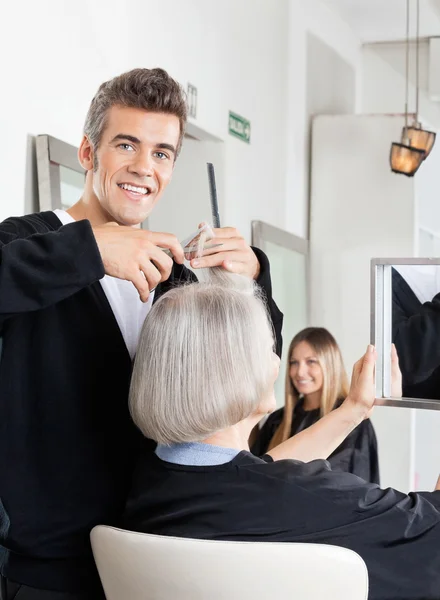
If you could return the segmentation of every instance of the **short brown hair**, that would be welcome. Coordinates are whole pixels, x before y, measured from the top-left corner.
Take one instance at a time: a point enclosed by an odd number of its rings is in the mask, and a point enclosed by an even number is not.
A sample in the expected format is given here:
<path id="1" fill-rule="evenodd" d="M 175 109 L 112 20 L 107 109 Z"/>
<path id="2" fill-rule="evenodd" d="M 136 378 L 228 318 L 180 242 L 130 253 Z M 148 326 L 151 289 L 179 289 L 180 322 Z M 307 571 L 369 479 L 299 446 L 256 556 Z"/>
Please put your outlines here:
<path id="1" fill-rule="evenodd" d="M 108 81 L 101 84 L 89 108 L 84 127 L 84 133 L 89 139 L 94 149 L 98 148 L 104 130 L 106 126 L 106 118 L 109 109 L 114 106 L 118 106 L 143 109 L 147 111 L 171 114 L 179 117 L 180 127 L 180 133 L 176 155 L 177 156 L 181 147 L 186 125 L 187 113 L 186 95 L 181 86 L 164 70 L 159 68 L 151 69 L 138 68 L 122 74 Z"/>

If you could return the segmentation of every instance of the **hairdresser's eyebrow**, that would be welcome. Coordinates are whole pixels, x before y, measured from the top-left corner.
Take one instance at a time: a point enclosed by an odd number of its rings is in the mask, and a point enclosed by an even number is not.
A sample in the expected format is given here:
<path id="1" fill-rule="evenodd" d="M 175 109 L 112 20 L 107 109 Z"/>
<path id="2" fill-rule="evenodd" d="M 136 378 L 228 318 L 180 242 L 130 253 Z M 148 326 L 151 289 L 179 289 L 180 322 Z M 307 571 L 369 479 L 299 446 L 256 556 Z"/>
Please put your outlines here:
<path id="1" fill-rule="evenodd" d="M 155 146 L 160 149 L 164 149 L 168 150 L 174 154 L 176 154 L 176 149 L 172 144 L 164 143 L 160 143 Z"/>
<path id="2" fill-rule="evenodd" d="M 131 135 L 122 133 L 117 135 L 112 139 L 111 143 L 112 143 L 119 140 L 124 140 L 139 144 L 141 143 L 141 140 Z"/>
<path id="3" fill-rule="evenodd" d="M 112 139 L 111 143 L 122 140 L 125 141 L 129 141 L 136 144 L 142 144 L 141 140 L 136 137 L 129 134 L 124 134 L 122 133 L 117 135 Z M 159 143 L 154 146 L 159 149 L 164 149 L 168 150 L 175 155 L 176 153 L 176 149 L 174 145 L 166 143 Z"/>

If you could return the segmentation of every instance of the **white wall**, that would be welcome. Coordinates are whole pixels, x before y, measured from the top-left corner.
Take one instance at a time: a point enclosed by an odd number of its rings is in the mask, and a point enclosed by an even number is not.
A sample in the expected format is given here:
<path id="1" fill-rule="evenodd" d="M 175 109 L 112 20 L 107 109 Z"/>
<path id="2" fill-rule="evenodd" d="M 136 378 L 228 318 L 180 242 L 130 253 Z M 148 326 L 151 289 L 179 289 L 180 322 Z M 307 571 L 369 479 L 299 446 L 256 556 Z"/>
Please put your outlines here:
<path id="1" fill-rule="evenodd" d="M 348 368 L 364 353 L 370 338 L 370 261 L 372 257 L 413 256 L 415 243 L 414 204 L 414 180 L 392 174 L 388 164 L 389 141 L 399 134 L 404 120 L 400 117 L 378 116 L 320 116 L 314 122 L 312 172 L 311 255 L 312 324 L 327 327 L 340 343 Z M 406 492 L 413 487 L 413 414 L 409 409 L 377 407 L 374 412 L 373 420 L 378 438 L 381 476 L 381 482 L 384 487 L 391 486 Z"/>
<path id="2" fill-rule="evenodd" d="M 169 0 L 165 3 L 151 0 L 104 1 L 68 0 L 26 0 L 21 3 L 6 3 L 2 10 L 4 26 L 0 40 L 2 63 L 2 93 L 0 97 L 0 129 L 8 141 L 0 150 L 0 174 L 4 183 L 0 212 L 0 218 L 32 210 L 36 171 L 31 162 L 31 136 L 47 132 L 77 146 L 88 105 L 99 84 L 114 75 L 137 66 L 163 66 L 184 85 L 189 81 L 198 87 L 199 102 L 197 124 L 225 141 L 225 212 L 222 222 L 237 225 L 249 239 L 251 219 L 260 219 L 284 228 L 302 237 L 307 237 L 308 126 L 307 87 L 307 36 L 312 33 L 356 70 L 356 89 L 360 85 L 360 41 L 341 18 L 318 0 Z M 227 117 L 230 109 L 251 120 L 252 132 L 249 146 L 227 134 Z"/>
<path id="3" fill-rule="evenodd" d="M 382 464 L 389 465 L 393 449 L 400 446 L 402 438 L 402 430 L 406 436 L 409 431 L 409 454 L 414 466 L 414 478 L 410 483 L 410 488 L 423 489 L 432 489 L 440 466 L 440 446 L 436 432 L 440 423 L 440 412 L 416 411 L 412 413 L 407 409 L 382 409 L 373 421 L 378 432 Z M 404 109 L 405 95 L 405 47 L 401 44 L 378 44 L 364 47 L 362 53 L 362 93 L 361 98 L 363 113 L 402 113 Z M 440 187 L 440 152 L 439 135 L 429 158 L 421 166 L 414 179 L 415 209 L 414 220 L 416 228 L 421 227 L 431 232 L 438 237 L 440 233 L 440 204 L 438 200 L 438 191 Z M 428 95 L 428 43 L 422 43 L 420 50 L 420 117 L 425 128 L 436 131 L 440 131 L 440 104 L 430 101 Z M 411 44 L 410 53 L 409 111 L 415 111 L 415 48 Z M 395 238 L 400 222 L 400 213 L 397 206 L 395 215 L 399 214 L 399 224 L 390 229 L 390 240 Z M 404 256 L 403 248 L 395 247 L 391 256 Z M 422 256 L 417 245 L 407 256 Z M 404 424 L 405 417 L 409 423 L 412 419 L 412 428 Z M 396 138 L 388 142 L 400 141 Z"/>
<path id="4" fill-rule="evenodd" d="M 83 122 L 90 100 L 101 82 L 130 68 L 162 66 L 185 86 L 188 81 L 197 86 L 199 102 L 197 124 L 224 140 L 226 168 L 224 223 L 236 225 L 250 238 L 250 219 L 260 219 L 282 227 L 284 218 L 285 166 L 287 68 L 288 0 L 221 0 L 168 0 L 164 2 L 149 0 L 106 1 L 66 0 L 28 0 L 23 3 L 11 2 L 2 7 L 3 30 L 0 39 L 2 90 L 0 97 L 0 129 L 4 142 L 0 148 L 0 175 L 3 182 L 0 219 L 31 209 L 30 197 L 34 191 L 28 136 L 46 132 L 76 146 L 80 141 Z M 229 136 L 227 130 L 229 109 L 251 120 L 251 145 Z"/>
<path id="5" fill-rule="evenodd" d="M 361 51 L 361 41 L 339 16 L 318 0 L 290 0 L 289 24 L 290 28 L 289 45 L 289 78 L 288 101 L 289 111 L 287 115 L 286 127 L 288 132 L 287 149 L 286 192 L 285 221 L 284 228 L 301 237 L 308 237 L 308 183 L 309 175 L 308 154 L 309 122 L 310 108 L 307 101 L 307 35 L 313 34 L 334 51 L 356 71 L 356 90 L 359 90 L 360 83 Z M 355 109 L 359 108 L 357 93 Z"/>

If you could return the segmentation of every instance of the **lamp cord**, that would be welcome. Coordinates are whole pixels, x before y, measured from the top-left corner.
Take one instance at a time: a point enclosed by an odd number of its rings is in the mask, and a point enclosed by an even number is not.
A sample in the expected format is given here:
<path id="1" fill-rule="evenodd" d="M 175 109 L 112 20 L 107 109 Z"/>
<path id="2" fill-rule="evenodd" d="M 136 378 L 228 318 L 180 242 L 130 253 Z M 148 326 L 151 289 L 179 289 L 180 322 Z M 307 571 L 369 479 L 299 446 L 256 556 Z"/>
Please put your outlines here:
<path id="1" fill-rule="evenodd" d="M 419 108 L 419 47 L 420 39 L 419 35 L 420 25 L 420 0 L 417 0 L 417 12 L 416 29 L 417 27 L 416 36 L 416 116 L 415 114 L 416 126 L 418 122 Z"/>
<path id="2" fill-rule="evenodd" d="M 405 101 L 405 130 L 407 133 L 408 125 L 408 107 L 409 85 L 409 0 L 407 0 L 406 5 L 406 78 Z"/>

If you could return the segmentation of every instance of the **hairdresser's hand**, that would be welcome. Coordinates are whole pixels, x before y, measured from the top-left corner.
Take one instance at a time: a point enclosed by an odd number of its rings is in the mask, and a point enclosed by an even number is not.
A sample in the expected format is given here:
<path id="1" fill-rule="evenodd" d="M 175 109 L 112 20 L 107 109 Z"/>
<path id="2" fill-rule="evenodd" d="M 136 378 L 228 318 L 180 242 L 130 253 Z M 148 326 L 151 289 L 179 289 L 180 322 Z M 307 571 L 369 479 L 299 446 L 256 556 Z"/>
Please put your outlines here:
<path id="1" fill-rule="evenodd" d="M 201 268 L 221 266 L 228 271 L 248 276 L 250 278 L 257 279 L 260 272 L 260 264 L 254 252 L 235 228 L 224 227 L 213 229 L 215 237 L 209 241 L 209 244 L 222 244 L 222 247 L 205 250 L 202 257 L 191 260 L 190 264 L 194 269 Z"/>
<path id="2" fill-rule="evenodd" d="M 138 291 L 140 298 L 143 302 L 147 301 L 149 294 L 160 282 L 164 281 L 169 277 L 174 262 L 161 248 L 169 249 L 174 257 L 175 261 L 182 264 L 184 260 L 183 250 L 177 238 L 173 234 L 153 232 L 136 228 L 121 226 L 115 223 L 110 223 L 93 229 L 95 237 L 101 256 L 106 274 L 121 279 L 131 281 Z"/>
<path id="3" fill-rule="evenodd" d="M 391 357 L 391 397 L 402 398 L 402 376 L 399 365 L 399 361 L 396 349 L 394 344 L 392 344 Z"/>
<path id="4" fill-rule="evenodd" d="M 362 358 L 355 363 L 353 370 L 352 378 L 349 393 L 343 405 L 352 411 L 354 419 L 361 421 L 365 418 L 369 417 L 373 407 L 375 398 L 375 366 L 377 354 L 374 346 L 370 345 Z"/>

